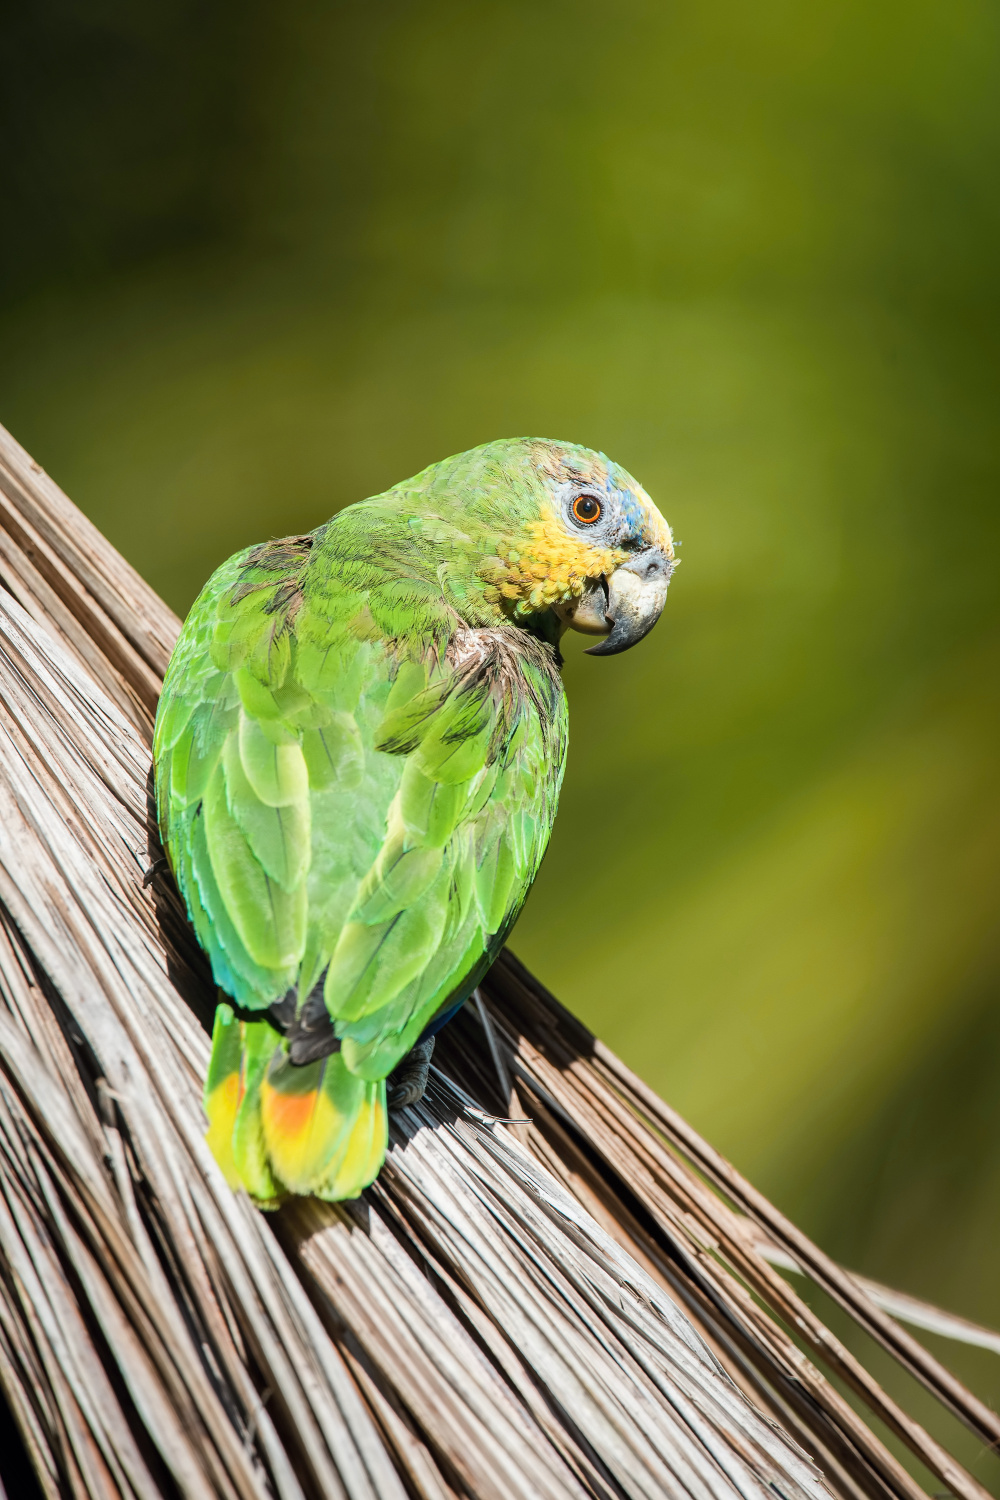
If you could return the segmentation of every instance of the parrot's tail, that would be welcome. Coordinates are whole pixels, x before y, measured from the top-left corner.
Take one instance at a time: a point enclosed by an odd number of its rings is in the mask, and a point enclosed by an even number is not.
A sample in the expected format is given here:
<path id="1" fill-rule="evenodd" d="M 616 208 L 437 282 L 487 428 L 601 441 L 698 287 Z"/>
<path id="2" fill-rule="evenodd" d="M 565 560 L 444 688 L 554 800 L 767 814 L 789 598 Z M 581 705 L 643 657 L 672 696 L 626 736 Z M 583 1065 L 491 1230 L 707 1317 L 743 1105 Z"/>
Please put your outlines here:
<path id="1" fill-rule="evenodd" d="M 286 1193 L 309 1194 L 329 1200 L 352 1199 L 374 1180 L 383 1162 L 387 1144 L 386 1082 L 366 1082 L 348 1071 L 338 1051 L 306 1065 L 291 1064 L 280 1033 L 266 1021 L 240 1021 L 229 1005 L 219 1004 L 216 1014 L 212 1052 L 204 1097 L 209 1126 L 206 1139 L 232 1187 L 243 1186 L 261 1206 L 272 1206 Z"/>

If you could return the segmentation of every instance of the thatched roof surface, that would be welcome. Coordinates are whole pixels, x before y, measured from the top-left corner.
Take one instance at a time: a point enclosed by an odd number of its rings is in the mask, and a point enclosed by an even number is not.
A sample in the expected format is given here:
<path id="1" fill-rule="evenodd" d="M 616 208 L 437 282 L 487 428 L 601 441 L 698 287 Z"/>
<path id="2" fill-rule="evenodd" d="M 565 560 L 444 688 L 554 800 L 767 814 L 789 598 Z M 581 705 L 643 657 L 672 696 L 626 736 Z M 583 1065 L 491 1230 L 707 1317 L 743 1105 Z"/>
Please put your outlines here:
<path id="1" fill-rule="evenodd" d="M 884 1311 L 885 1297 L 834 1265 L 505 954 L 480 996 L 441 1037 L 426 1099 L 395 1117 L 387 1167 L 363 1200 L 340 1208 L 297 1199 L 267 1217 L 227 1188 L 204 1142 L 200 1099 L 214 991 L 160 858 L 147 800 L 150 719 L 177 620 L 7 435 L 0 435 L 0 786 L 0 1377 L 45 1495 L 298 1496 L 673 1497 L 922 1497 L 923 1491 L 819 1368 L 822 1362 L 957 1496 L 977 1500 L 986 1493 L 835 1339 L 770 1262 L 805 1270 L 986 1443 L 1000 1438 L 1000 1423 Z"/>

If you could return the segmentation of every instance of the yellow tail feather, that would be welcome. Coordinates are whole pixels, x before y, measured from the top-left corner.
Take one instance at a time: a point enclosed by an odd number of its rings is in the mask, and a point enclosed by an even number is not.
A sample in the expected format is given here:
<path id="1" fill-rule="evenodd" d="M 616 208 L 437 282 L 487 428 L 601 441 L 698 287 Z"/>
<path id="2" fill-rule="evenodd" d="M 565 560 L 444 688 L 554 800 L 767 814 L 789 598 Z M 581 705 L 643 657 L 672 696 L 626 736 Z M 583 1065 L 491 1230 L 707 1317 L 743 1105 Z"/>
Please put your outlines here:
<path id="1" fill-rule="evenodd" d="M 316 1196 L 332 1202 L 354 1198 L 375 1179 L 382 1165 L 387 1147 L 386 1081 L 365 1084 L 365 1096 L 343 1151 L 330 1166 L 325 1176 L 312 1190 Z"/>
<path id="2" fill-rule="evenodd" d="M 243 1184 L 235 1162 L 233 1150 L 233 1135 L 237 1113 L 242 1097 L 241 1079 L 238 1072 L 234 1072 L 219 1082 L 205 1098 L 205 1108 L 209 1123 L 206 1140 L 228 1183 L 234 1190 Z"/>
<path id="3" fill-rule="evenodd" d="M 274 1058 L 260 1089 L 260 1108 L 265 1146 L 274 1177 L 292 1192 L 338 1199 L 354 1197 L 377 1176 L 386 1148 L 384 1083 L 369 1085 L 350 1072 L 338 1052 L 310 1065 L 295 1066 L 282 1054 Z"/>
<path id="4" fill-rule="evenodd" d="M 280 1036 L 267 1021 L 245 1022 L 237 1020 L 231 1006 L 219 1005 L 213 1039 L 213 1052 L 205 1093 L 208 1144 L 232 1187 L 244 1186 L 261 1207 L 274 1206 L 284 1193 L 312 1194 L 331 1201 L 352 1198 L 373 1181 L 382 1165 L 387 1143 L 385 1081 L 365 1082 L 349 1070 L 339 1052 L 303 1067 L 290 1063 Z"/>

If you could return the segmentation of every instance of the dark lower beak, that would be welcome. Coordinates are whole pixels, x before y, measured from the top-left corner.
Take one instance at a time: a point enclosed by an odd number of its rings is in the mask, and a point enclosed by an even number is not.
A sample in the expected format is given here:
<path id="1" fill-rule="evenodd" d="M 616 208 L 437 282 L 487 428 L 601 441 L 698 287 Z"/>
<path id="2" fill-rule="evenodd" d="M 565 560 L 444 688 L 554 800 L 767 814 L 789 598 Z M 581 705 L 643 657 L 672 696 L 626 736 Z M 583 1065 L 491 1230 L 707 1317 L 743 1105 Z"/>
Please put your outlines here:
<path id="1" fill-rule="evenodd" d="M 605 614 L 610 630 L 604 639 L 588 650 L 588 654 L 603 655 L 619 654 L 633 646 L 652 630 L 662 612 L 674 563 L 658 548 L 648 548 L 619 567 L 607 581 L 607 602 Z"/>

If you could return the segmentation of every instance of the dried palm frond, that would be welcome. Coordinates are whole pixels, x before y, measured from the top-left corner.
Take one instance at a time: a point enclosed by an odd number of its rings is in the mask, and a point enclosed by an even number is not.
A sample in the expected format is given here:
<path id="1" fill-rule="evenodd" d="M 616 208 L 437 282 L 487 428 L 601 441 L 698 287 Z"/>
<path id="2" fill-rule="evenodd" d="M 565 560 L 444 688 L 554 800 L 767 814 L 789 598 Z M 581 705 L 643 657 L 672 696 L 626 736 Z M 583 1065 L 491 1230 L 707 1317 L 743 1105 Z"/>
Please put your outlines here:
<path id="1" fill-rule="evenodd" d="M 147 802 L 150 720 L 178 621 L 17 445 L 0 429 L 0 769 L 0 1379 L 44 1494 L 53 1496 L 400 1497 L 697 1497 L 921 1497 L 924 1492 L 820 1369 L 843 1381 L 957 1497 L 979 1500 L 986 1492 L 876 1381 L 795 1293 L 774 1263 L 807 1273 L 987 1444 L 1000 1438 L 997 1418 L 890 1317 L 891 1295 L 836 1267 L 505 953 L 474 1004 L 441 1036 L 425 1099 L 395 1115 L 387 1166 L 362 1201 L 341 1208 L 297 1199 L 267 1217 L 228 1189 L 204 1143 L 200 1095 L 215 991 L 164 866 Z"/>

